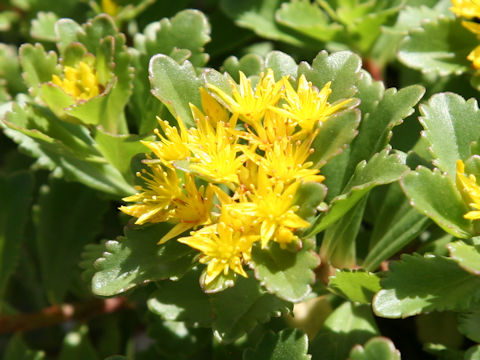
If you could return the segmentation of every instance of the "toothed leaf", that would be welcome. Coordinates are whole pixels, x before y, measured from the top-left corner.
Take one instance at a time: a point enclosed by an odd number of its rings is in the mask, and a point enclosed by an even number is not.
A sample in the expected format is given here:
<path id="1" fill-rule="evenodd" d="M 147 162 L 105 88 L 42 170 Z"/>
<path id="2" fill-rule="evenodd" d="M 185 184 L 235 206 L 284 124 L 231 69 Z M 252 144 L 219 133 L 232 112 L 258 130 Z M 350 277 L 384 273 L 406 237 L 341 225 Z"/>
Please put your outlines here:
<path id="1" fill-rule="evenodd" d="M 311 286 L 315 279 L 314 269 L 319 265 L 319 258 L 314 252 L 307 250 L 301 250 L 297 252 L 288 251 L 287 249 L 281 249 L 279 245 L 275 244 L 271 244 L 267 249 L 261 249 L 255 246 L 252 250 L 252 259 L 255 276 L 269 292 L 275 294 L 281 298 L 291 302 L 298 302 L 305 298 L 311 291 Z"/>
<path id="2" fill-rule="evenodd" d="M 97 259 L 95 264 L 97 271 L 92 280 L 92 290 L 96 295 L 105 296 L 110 296 L 118 294 L 134 287 L 148 282 L 171 278 L 179 278 L 192 267 L 196 253 L 193 249 L 172 239 L 165 244 L 157 245 L 157 243 L 170 227 L 164 223 L 159 224 L 139 227 L 135 226 L 126 228 L 124 237 L 106 242 L 104 252 L 101 258 Z"/>
<path id="3" fill-rule="evenodd" d="M 457 265 L 455 261 L 445 257 L 437 256 L 403 255 L 401 260 L 390 264 L 390 270 L 381 283 L 382 289 L 375 296 L 372 305 L 375 313 L 379 316 L 390 318 L 406 317 L 432 311 L 454 310 L 458 311 L 467 309 L 473 303 L 480 300 L 480 278 L 465 271 Z"/>

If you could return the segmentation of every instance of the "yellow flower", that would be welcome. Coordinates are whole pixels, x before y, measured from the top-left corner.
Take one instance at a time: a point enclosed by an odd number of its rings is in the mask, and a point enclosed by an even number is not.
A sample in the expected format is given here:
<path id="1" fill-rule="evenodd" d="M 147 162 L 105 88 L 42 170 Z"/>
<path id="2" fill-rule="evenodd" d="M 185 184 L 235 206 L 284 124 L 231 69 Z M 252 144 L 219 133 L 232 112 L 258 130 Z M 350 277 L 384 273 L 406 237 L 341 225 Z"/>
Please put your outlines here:
<path id="1" fill-rule="evenodd" d="M 302 74 L 299 79 L 297 91 L 295 91 L 289 82 L 285 81 L 286 88 L 284 97 L 286 102 L 283 106 L 283 109 L 275 108 L 271 109 L 295 120 L 302 129 L 302 133 L 312 133 L 320 122 L 326 121 L 328 117 L 342 109 L 345 105 L 349 104 L 351 100 L 346 100 L 332 104 L 328 104 L 328 98 L 331 93 L 329 81 L 320 91 L 305 79 L 307 78 Z"/>
<path id="2" fill-rule="evenodd" d="M 449 9 L 458 16 L 463 17 L 470 19 L 476 17 L 480 17 L 480 0 L 452 0 L 453 7 Z"/>
<path id="3" fill-rule="evenodd" d="M 257 186 L 247 196 L 250 202 L 241 202 L 237 204 L 237 209 L 245 215 L 253 216 L 255 218 L 254 223 L 258 224 L 262 247 L 263 249 L 270 240 L 278 242 L 282 248 L 287 244 L 297 239 L 293 232 L 299 228 L 307 228 L 310 224 L 295 213 L 298 209 L 298 205 L 293 205 L 293 199 L 299 184 L 297 181 L 292 184 L 287 186 L 282 182 L 275 182 L 267 177 L 264 171 L 259 168 Z"/>
<path id="4" fill-rule="evenodd" d="M 471 51 L 467 57 L 468 60 L 472 62 L 473 67 L 476 69 L 480 69 L 480 46 L 478 46 L 473 50 Z"/>
<path id="5" fill-rule="evenodd" d="M 188 145 L 193 157 L 190 169 L 196 172 L 210 181 L 217 183 L 225 183 L 227 184 L 238 183 L 238 177 L 237 173 L 245 160 L 245 155 L 238 155 L 242 150 L 244 146 L 237 143 L 237 138 L 229 133 L 227 125 L 222 122 L 216 123 L 216 128 L 212 125 L 207 116 L 197 120 L 197 128 L 195 132 L 196 138 L 196 142 Z"/>
<path id="6" fill-rule="evenodd" d="M 230 270 L 244 277 L 248 277 L 243 268 L 243 264 L 250 260 L 252 244 L 259 236 L 246 236 L 240 232 L 235 231 L 225 223 L 219 221 L 219 223 L 205 227 L 197 231 L 191 233 L 191 236 L 178 239 L 178 241 L 198 250 L 202 252 L 199 261 L 207 265 L 207 275 L 205 279 L 205 284 L 208 285 L 222 273 L 227 276 Z"/>
<path id="7" fill-rule="evenodd" d="M 229 123 L 229 120 L 234 120 L 235 122 L 234 124 L 229 124 L 229 126 L 235 126 L 235 125 L 237 117 L 230 118 L 228 111 L 224 107 L 218 103 L 218 101 L 209 94 L 204 88 L 200 88 L 200 91 L 202 108 L 205 114 L 200 111 L 197 107 L 192 104 L 190 104 L 193 116 L 195 120 L 203 119 L 206 115 L 213 124 L 220 122 Z"/>
<path id="8" fill-rule="evenodd" d="M 471 174 L 467 176 L 465 173 L 465 169 L 464 164 L 462 160 L 457 160 L 456 175 L 456 185 L 461 194 L 464 201 L 466 203 L 475 210 L 470 211 L 465 214 L 464 218 L 472 220 L 480 219 L 480 186 L 477 184 L 475 176 Z"/>
<path id="9" fill-rule="evenodd" d="M 143 170 L 143 174 L 137 173 L 137 176 L 141 177 L 145 183 L 145 187 L 137 187 L 143 192 L 121 199 L 127 202 L 137 202 L 137 204 L 126 206 L 122 206 L 118 209 L 129 215 L 137 218 L 135 223 L 140 225 L 149 222 L 154 223 L 166 221 L 172 217 L 171 204 L 174 198 L 181 195 L 180 181 L 174 169 L 163 168 L 160 164 L 152 164 L 148 164 L 151 172 Z"/>
<path id="10" fill-rule="evenodd" d="M 239 115 L 241 119 L 250 125 L 255 126 L 260 122 L 268 108 L 277 104 L 283 92 L 285 79 L 275 82 L 272 68 L 267 70 L 267 74 L 261 74 L 257 85 L 254 91 L 251 84 L 251 80 L 246 77 L 244 73 L 240 71 L 240 83 L 238 87 L 233 81 L 230 82 L 232 89 L 232 94 L 233 98 L 217 87 L 211 84 L 207 84 L 208 88 L 218 95 L 232 113 Z"/>
<path id="11" fill-rule="evenodd" d="M 462 17 L 469 19 L 476 18 L 480 17 L 480 0 L 452 0 L 453 7 L 449 9 L 457 15 L 457 16 Z M 471 51 L 467 57 L 468 60 L 472 62 L 473 67 L 477 70 L 480 69 L 480 46 L 478 46 L 473 50 Z M 480 37 L 480 24 L 472 21 L 463 21 L 462 25 L 470 31 Z"/>
<path id="12" fill-rule="evenodd" d="M 160 141 L 140 141 L 148 148 L 167 166 L 172 167 L 171 164 L 174 161 L 187 159 L 190 155 L 190 151 L 187 145 L 190 140 L 191 135 L 180 118 L 177 119 L 178 125 L 180 129 L 180 134 L 176 127 L 171 125 L 166 121 L 157 118 L 165 136 L 163 136 L 158 129 L 154 130 L 155 134 L 159 137 Z"/>
<path id="13" fill-rule="evenodd" d="M 267 109 L 263 119 L 263 123 L 258 123 L 255 127 L 246 125 L 246 131 L 236 131 L 236 135 L 246 140 L 251 144 L 260 149 L 264 150 L 270 147 L 278 140 L 292 135 L 295 131 L 296 123 L 283 115 Z"/>
<path id="14" fill-rule="evenodd" d="M 101 8 L 103 12 L 113 17 L 113 16 L 117 15 L 121 8 L 121 7 L 116 4 L 113 0 L 101 0 Z"/>
<path id="15" fill-rule="evenodd" d="M 293 180 L 299 180 L 307 182 L 320 182 L 324 180 L 324 176 L 318 175 L 319 169 L 309 169 L 314 163 L 306 161 L 308 157 L 314 150 L 310 147 L 316 133 L 312 133 L 308 138 L 303 141 L 298 140 L 294 144 L 290 138 L 284 138 L 274 143 L 272 148 L 266 150 L 263 157 L 259 156 L 260 165 L 268 175 L 274 178 L 278 181 L 289 183 Z"/>
<path id="16" fill-rule="evenodd" d="M 213 190 L 211 186 L 207 186 L 206 192 L 203 185 L 197 190 L 194 179 L 191 175 L 187 174 L 185 176 L 185 192 L 182 192 L 180 196 L 176 197 L 171 201 L 174 208 L 171 218 L 179 222 L 166 234 L 161 238 L 158 244 L 162 244 L 186 231 L 186 230 L 211 223 L 210 217 L 213 204 Z"/>
<path id="17" fill-rule="evenodd" d="M 462 24 L 465 27 L 470 31 L 478 36 L 479 34 L 480 36 L 480 24 L 470 21 L 463 21 Z"/>
<path id="18" fill-rule="evenodd" d="M 96 72 L 92 66 L 83 61 L 79 61 L 74 67 L 64 66 L 63 71 L 63 79 L 56 75 L 52 75 L 52 82 L 59 87 L 66 93 L 72 96 L 76 101 L 81 100 L 87 100 L 100 94 L 103 90 L 101 85 L 99 84 Z"/>
<path id="19" fill-rule="evenodd" d="M 136 202 L 137 204 L 126 206 L 121 206 L 119 209 L 130 216 L 137 217 L 136 224 L 142 225 L 148 222 L 153 223 L 164 222 L 172 220 L 178 222 L 171 230 L 160 239 L 159 244 L 163 243 L 187 230 L 200 225 L 204 225 L 210 223 L 210 215 L 213 202 L 213 189 L 209 186 L 205 192 L 203 186 L 197 189 L 194 180 L 191 175 L 185 174 L 185 183 L 183 187 L 175 169 L 168 168 L 164 168 L 158 163 L 147 163 L 151 171 L 144 170 L 142 174 L 136 174 L 143 179 L 145 183 L 144 187 L 138 187 L 142 192 L 122 199 L 127 202 Z"/>

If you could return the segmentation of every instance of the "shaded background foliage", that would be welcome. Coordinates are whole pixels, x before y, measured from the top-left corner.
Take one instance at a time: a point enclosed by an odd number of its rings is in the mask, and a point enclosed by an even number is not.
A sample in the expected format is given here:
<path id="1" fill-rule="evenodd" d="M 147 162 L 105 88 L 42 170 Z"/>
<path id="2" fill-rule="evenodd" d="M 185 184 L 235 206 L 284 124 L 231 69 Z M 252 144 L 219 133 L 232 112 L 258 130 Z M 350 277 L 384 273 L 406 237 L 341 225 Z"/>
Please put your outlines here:
<path id="1" fill-rule="evenodd" d="M 110 95 L 127 124 L 118 137 L 95 127 L 104 121 L 100 115 L 92 124 L 71 124 L 60 121 L 57 114 L 31 101 L 39 78 L 56 66 L 39 46 L 18 48 L 21 44 L 39 42 L 46 51 L 57 49 L 54 25 L 59 18 L 71 18 L 81 25 L 96 16 L 102 4 L 84 1 L 7 0 L 0 4 L 0 113 L 5 135 L 0 135 L 0 326 L 0 352 L 4 359 L 307 359 L 309 353 L 313 359 L 399 359 L 398 349 L 404 359 L 477 359 L 479 330 L 478 230 L 462 217 L 467 209 L 454 185 L 456 159 L 464 159 L 470 172 L 478 174 L 478 108 L 475 100 L 464 100 L 477 96 L 477 74 L 465 58 L 478 41 L 449 10 L 450 1 L 245 0 L 117 1 L 126 11 L 113 16 L 117 27 L 125 36 L 125 47 L 118 46 L 111 59 L 123 65 L 124 78 L 115 73 L 121 89 Z M 304 75 L 318 87 L 332 79 L 331 101 L 355 96 L 361 101 L 357 111 L 346 113 L 324 125 L 339 142 L 322 150 L 323 158 L 319 158 L 328 189 L 304 187 L 297 196 L 313 225 L 305 234 L 304 249 L 294 256 L 273 248 L 268 253 L 254 252 L 255 269 L 233 287 L 208 296 L 198 286 L 199 269 L 194 267 L 195 251 L 172 240 L 162 247 L 155 245 L 168 226 L 163 224 L 137 228 L 117 208 L 136 180 L 132 175 L 140 166 L 138 138 L 148 138 L 156 125 L 155 115 L 173 121 L 172 109 L 189 122 L 188 102 L 199 103 L 198 87 L 208 80 L 225 86 L 225 79 L 214 70 L 200 75 L 205 66 L 226 72 L 238 82 L 238 70 L 254 78 L 269 66 L 279 74 Z M 300 263 L 286 270 L 268 261 L 283 255 L 285 263 Z M 315 251 L 337 268 L 319 267 Z M 80 36 L 74 39 L 93 51 L 97 44 Z M 329 210 L 323 215 L 315 210 L 321 201 Z M 150 65 L 154 70 L 149 81 L 149 60 L 160 53 Z M 274 276 L 284 270 L 286 280 Z M 124 39 L 115 32 L 116 45 Z M 85 121 L 80 110 L 72 114 Z M 102 156 L 101 165 L 91 159 Z M 310 315 L 302 320 L 302 308 Z M 117 160 L 133 158 L 132 164 Z M 170 91 L 165 83 L 176 83 Z"/>

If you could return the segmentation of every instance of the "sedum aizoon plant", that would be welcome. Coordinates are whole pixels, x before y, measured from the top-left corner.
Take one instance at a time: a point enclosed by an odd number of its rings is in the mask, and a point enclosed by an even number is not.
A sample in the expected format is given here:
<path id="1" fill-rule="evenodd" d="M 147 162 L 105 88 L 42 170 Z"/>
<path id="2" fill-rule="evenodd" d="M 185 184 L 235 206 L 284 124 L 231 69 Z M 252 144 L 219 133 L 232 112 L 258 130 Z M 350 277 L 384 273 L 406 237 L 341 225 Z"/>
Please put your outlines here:
<path id="1" fill-rule="evenodd" d="M 480 3 L 476 0 L 226 0 L 192 1 L 119 0 L 65 1 L 8 0 L 0 6 L 0 125 L 2 130 L 0 172 L 0 356 L 6 360 L 35 359 L 151 360 L 156 359 L 330 360 L 425 359 L 474 360 L 480 355 L 480 188 L 479 33 Z"/>

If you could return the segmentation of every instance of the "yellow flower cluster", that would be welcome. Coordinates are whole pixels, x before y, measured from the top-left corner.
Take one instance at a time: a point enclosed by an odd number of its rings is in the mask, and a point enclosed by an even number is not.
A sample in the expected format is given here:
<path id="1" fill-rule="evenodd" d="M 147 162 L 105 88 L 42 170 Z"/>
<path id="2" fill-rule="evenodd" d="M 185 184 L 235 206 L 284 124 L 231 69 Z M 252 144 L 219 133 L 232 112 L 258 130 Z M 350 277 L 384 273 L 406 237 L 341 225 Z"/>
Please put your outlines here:
<path id="1" fill-rule="evenodd" d="M 461 194 L 464 201 L 470 207 L 474 209 L 468 212 L 464 215 L 464 218 L 472 220 L 480 219 L 480 187 L 476 181 L 476 177 L 472 174 L 467 176 L 465 173 L 465 168 L 464 164 L 462 160 L 457 160 L 456 173 L 456 185 Z"/>
<path id="2" fill-rule="evenodd" d="M 56 75 L 52 75 L 52 82 L 59 87 L 66 93 L 72 96 L 76 101 L 81 100 L 87 100 L 96 96 L 102 92 L 102 87 L 99 83 L 96 72 L 93 66 L 84 61 L 80 61 L 73 66 L 64 66 L 63 71 L 64 73 L 62 78 Z"/>
<path id="3" fill-rule="evenodd" d="M 470 19 L 480 18 L 480 0 L 451 0 L 453 5 L 450 9 L 458 16 L 471 20 Z M 472 62 L 473 67 L 478 70 L 480 67 L 480 45 L 471 51 L 467 57 L 468 60 Z M 480 24 L 472 21 L 463 21 L 462 24 L 469 30 L 480 38 Z"/>
<path id="4" fill-rule="evenodd" d="M 293 203 L 299 185 L 303 182 L 321 182 L 324 178 L 308 159 L 313 150 L 311 145 L 318 131 L 318 124 L 345 107 L 351 100 L 329 104 L 330 82 L 319 91 L 302 75 L 298 80 L 298 89 L 294 90 L 287 76 L 275 82 L 273 71 L 269 70 L 261 75 L 255 88 L 244 74 L 240 72 L 240 85 L 231 81 L 231 96 L 212 84 L 207 85 L 208 91 L 200 88 L 202 109 L 190 105 L 197 127 L 188 129 L 179 117 L 177 127 L 159 119 L 161 130 L 155 130 L 159 140 L 142 142 L 154 154 L 144 161 L 149 169 L 139 174 L 144 183 L 139 193 L 123 200 L 134 204 L 120 207 L 121 211 L 137 218 L 136 224 L 170 221 L 178 223 L 158 243 L 163 243 L 191 229 L 190 236 L 180 237 L 178 241 L 201 251 L 200 262 L 208 265 L 205 280 L 207 286 L 222 273 L 226 275 L 231 271 L 246 277 L 243 267 L 250 259 L 252 245 L 259 240 L 263 249 L 273 240 L 283 248 L 288 244 L 299 240 L 294 231 L 310 225 L 296 213 L 299 207 Z"/>

